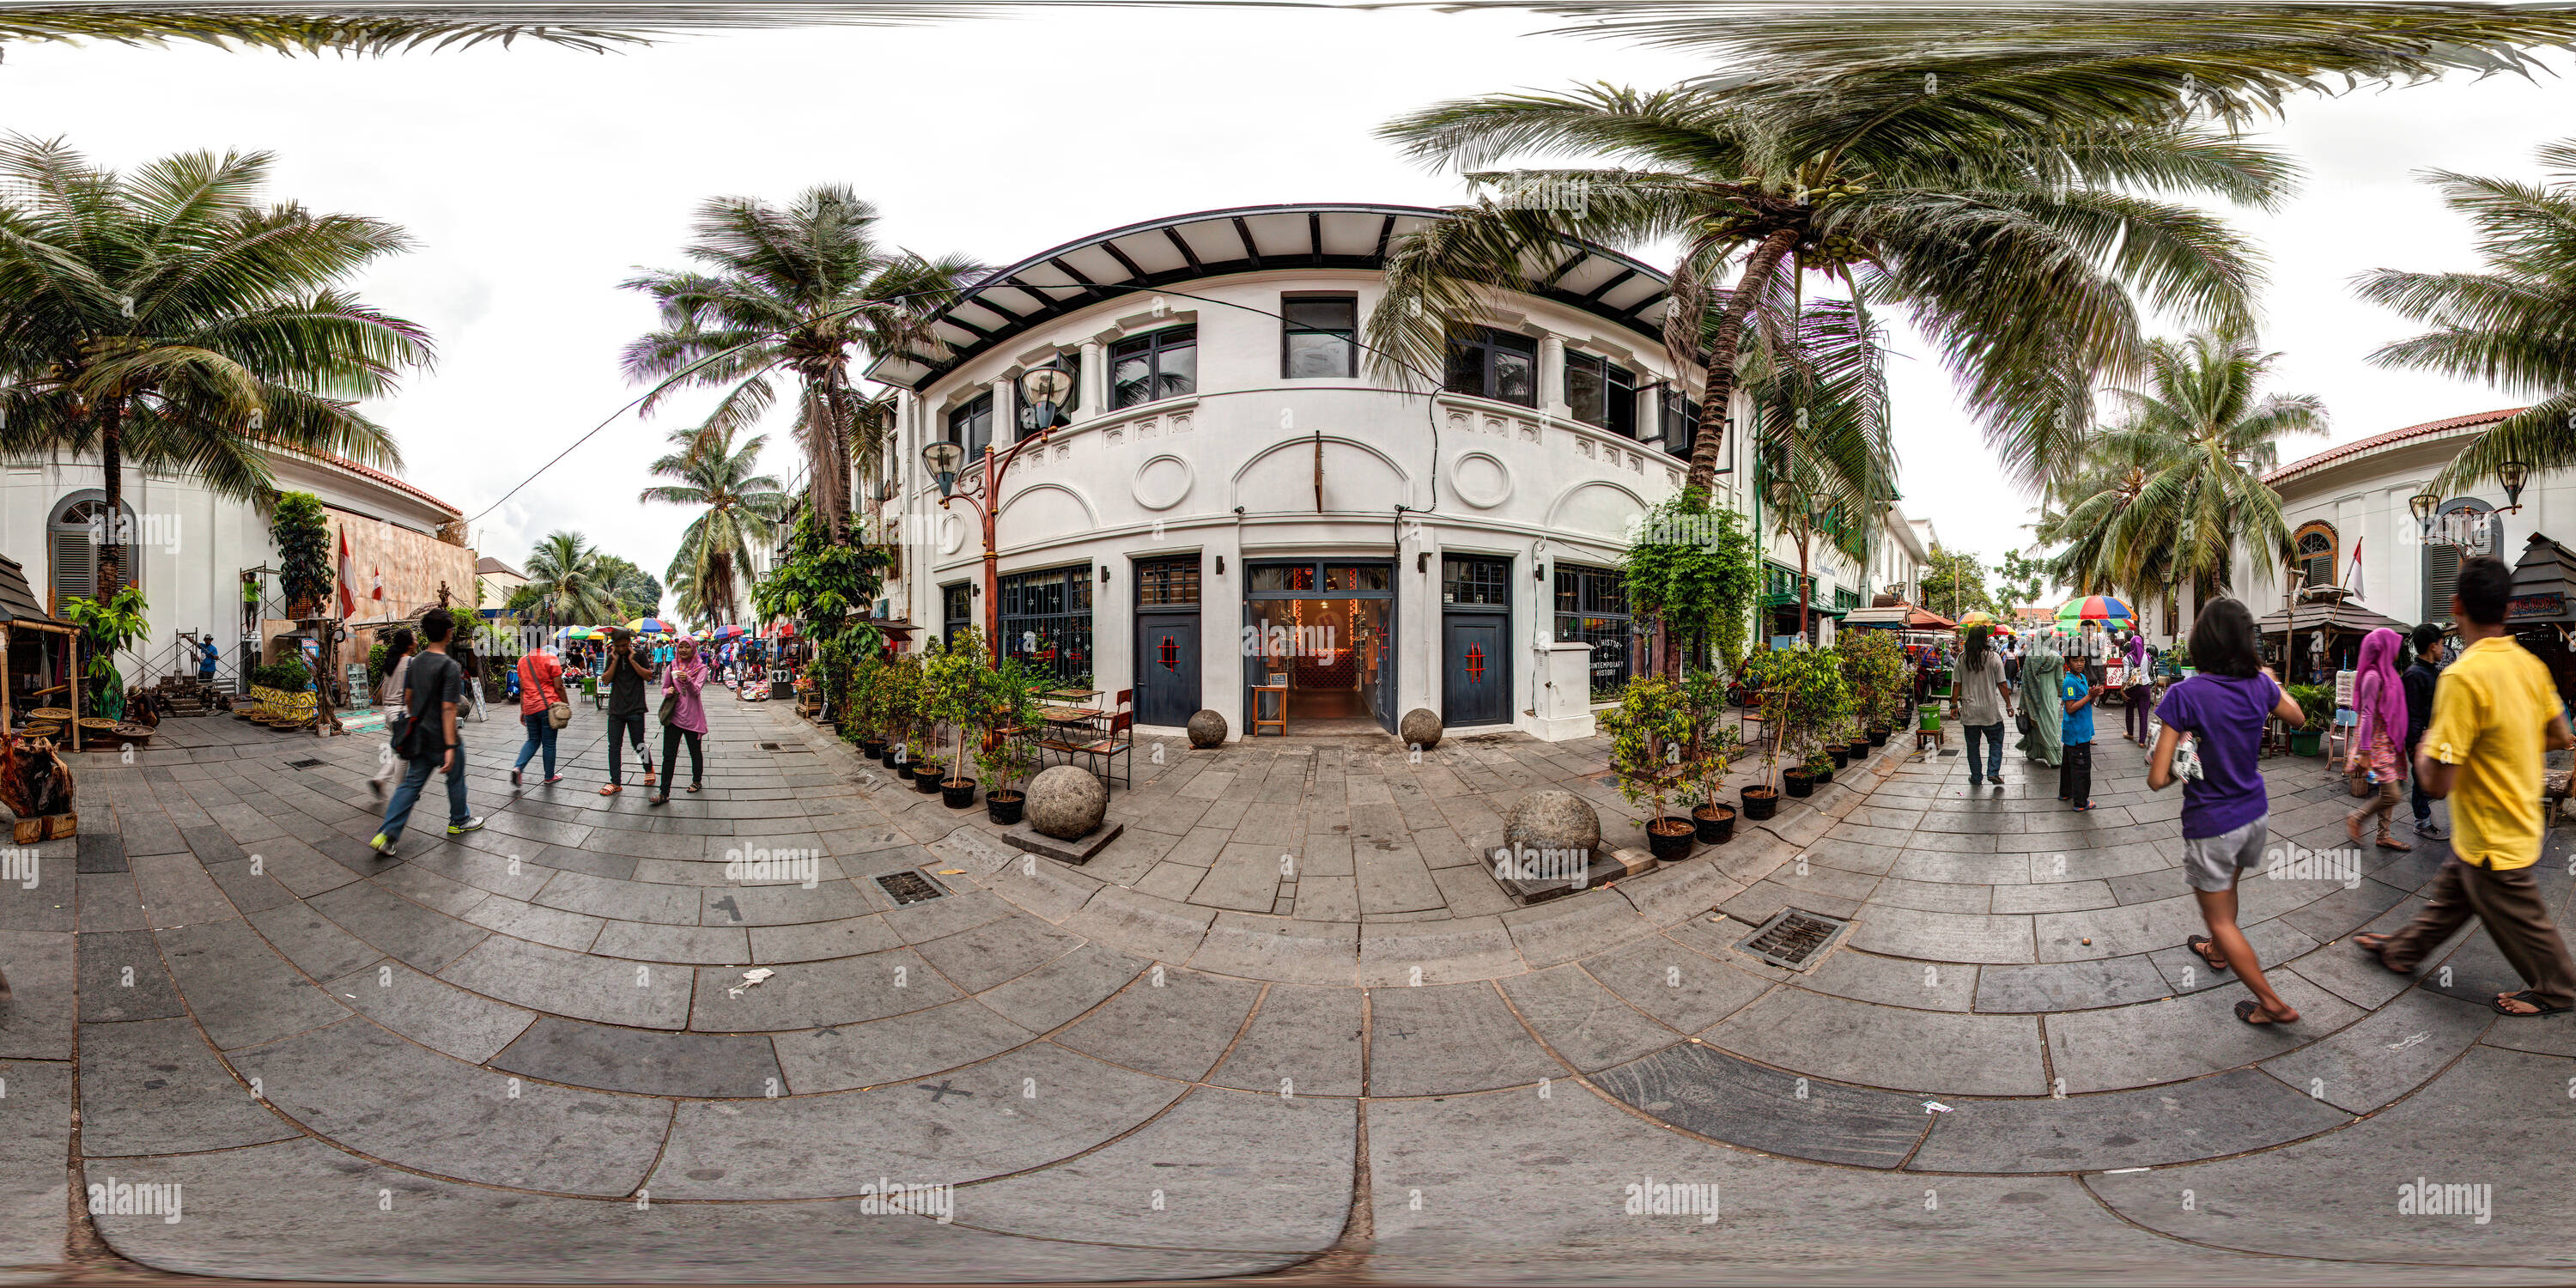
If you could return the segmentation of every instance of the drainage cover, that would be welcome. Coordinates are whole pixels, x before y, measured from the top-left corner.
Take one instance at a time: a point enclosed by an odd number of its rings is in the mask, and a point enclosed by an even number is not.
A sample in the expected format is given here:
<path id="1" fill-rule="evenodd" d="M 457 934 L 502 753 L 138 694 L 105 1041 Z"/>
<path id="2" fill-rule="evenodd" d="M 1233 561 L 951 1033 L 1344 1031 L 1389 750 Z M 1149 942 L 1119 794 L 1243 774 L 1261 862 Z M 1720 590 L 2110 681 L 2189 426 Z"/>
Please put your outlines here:
<path id="1" fill-rule="evenodd" d="M 321 759 L 309 758 L 286 762 L 289 768 L 301 770 L 322 766 L 325 762 Z"/>
<path id="2" fill-rule="evenodd" d="M 778 742 L 759 742 L 758 747 L 763 750 L 774 751 L 782 750 L 782 744 Z"/>
<path id="3" fill-rule="evenodd" d="M 1738 949 L 1776 966 L 1803 971 L 1810 966 L 1847 926 L 1847 921 L 1790 907 L 1774 915 L 1755 932 L 1737 945 Z"/>
<path id="4" fill-rule="evenodd" d="M 917 872 L 905 871 L 876 877 L 879 886 L 900 905 L 908 905 L 940 897 L 947 892 Z"/>
<path id="5" fill-rule="evenodd" d="M 1939 757 L 1955 757 L 1961 754 L 1960 749 L 1943 749 L 1938 752 Z"/>

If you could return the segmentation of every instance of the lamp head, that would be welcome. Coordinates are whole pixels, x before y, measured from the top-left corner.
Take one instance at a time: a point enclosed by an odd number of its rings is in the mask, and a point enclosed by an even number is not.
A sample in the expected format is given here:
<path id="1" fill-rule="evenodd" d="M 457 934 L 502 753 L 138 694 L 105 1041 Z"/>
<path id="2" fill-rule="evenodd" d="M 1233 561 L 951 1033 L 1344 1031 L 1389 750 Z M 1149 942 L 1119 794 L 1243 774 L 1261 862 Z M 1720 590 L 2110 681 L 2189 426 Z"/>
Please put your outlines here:
<path id="1" fill-rule="evenodd" d="M 2509 508 L 2519 510 L 2519 495 L 2527 481 L 2530 465 L 2518 460 L 2510 460 L 2498 466 L 2497 473 L 2500 482 L 2507 492 Z"/>
<path id="2" fill-rule="evenodd" d="M 2410 497 L 2409 503 L 2410 511 L 2419 522 L 2427 522 L 2432 518 L 2440 502 L 2440 495 L 2428 490 Z"/>
<path id="3" fill-rule="evenodd" d="M 1023 373 L 1018 382 L 1022 401 L 1029 411 L 1029 422 L 1025 427 L 1033 431 L 1042 432 L 1061 422 L 1061 407 L 1071 399 L 1074 386 L 1072 374 L 1056 366 L 1041 366 Z"/>
<path id="4" fill-rule="evenodd" d="M 964 456 L 962 445 L 945 441 L 935 441 L 925 445 L 922 451 L 922 460 L 927 471 L 932 474 L 943 497 L 951 496 L 958 470 Z"/>

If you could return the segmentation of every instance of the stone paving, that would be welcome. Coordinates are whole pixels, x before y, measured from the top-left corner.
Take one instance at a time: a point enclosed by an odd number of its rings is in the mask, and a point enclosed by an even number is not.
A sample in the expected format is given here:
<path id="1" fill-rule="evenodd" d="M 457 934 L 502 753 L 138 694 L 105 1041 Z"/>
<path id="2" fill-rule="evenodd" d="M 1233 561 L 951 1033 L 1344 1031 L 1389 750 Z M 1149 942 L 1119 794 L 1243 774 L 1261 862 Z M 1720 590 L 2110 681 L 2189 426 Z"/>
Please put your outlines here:
<path id="1" fill-rule="evenodd" d="M 2346 880 L 2248 880 L 2243 920 L 2301 1023 L 2256 1030 L 2229 1016 L 2242 991 L 2181 947 L 2199 923 L 2178 870 L 2178 796 L 2147 794 L 2135 750 L 2101 746 L 2094 813 L 2065 812 L 2046 774 L 1971 793 L 1960 757 L 1891 751 L 1724 846 L 1611 887 L 1517 908 L 1475 858 L 1520 792 L 1566 785 L 1600 802 L 1613 844 L 1639 842 L 1587 745 L 1472 738 L 1412 759 L 1372 740 L 1145 749 L 1111 810 L 1128 832 L 1082 869 L 1009 851 L 977 811 L 950 812 L 774 706 L 716 704 L 705 793 L 604 798 L 600 719 L 584 709 L 563 737 L 566 781 L 511 791 L 515 722 L 467 726 L 480 833 L 441 838 L 434 794 L 397 861 L 371 856 L 373 739 L 290 739 L 229 720 L 176 722 L 132 764 L 85 756 L 82 837 L 40 846 L 41 880 L 0 885 L 0 961 L 18 990 L 0 1025 L 0 1265 L 40 1278 L 92 1246 L 162 1271 L 293 1278 L 742 1281 L 1210 1278 L 1271 1272 L 1413 1281 L 2051 1281 L 2116 1274 L 2165 1282 L 2564 1282 L 2576 1270 L 2576 1023 L 2498 1018 L 2478 1003 L 2512 977 L 2474 930 L 2406 980 L 2356 954 L 2347 936 L 2408 916 L 2438 854 L 2367 851 Z M 2346 800 L 2314 761 L 2279 761 L 2274 776 L 2276 841 L 2332 851 Z M 1738 945 L 1783 907 L 1852 919 L 1849 932 L 1803 971 L 1767 965 Z M 66 1183 L 181 1187 L 184 1214 L 68 1217 Z M 2400 1184 L 2490 1185 L 2490 1217 L 2398 1215 Z M 1629 1185 L 1715 1185 L 1717 1217 L 1625 1210 Z M 873 1211 L 882 1182 L 954 1186 L 952 1221 Z M 2570 859 L 2554 837 L 2544 877 L 2565 923 Z M 875 878 L 906 872 L 941 894 L 900 905 Z M 811 859 L 779 882 L 728 860 Z"/>

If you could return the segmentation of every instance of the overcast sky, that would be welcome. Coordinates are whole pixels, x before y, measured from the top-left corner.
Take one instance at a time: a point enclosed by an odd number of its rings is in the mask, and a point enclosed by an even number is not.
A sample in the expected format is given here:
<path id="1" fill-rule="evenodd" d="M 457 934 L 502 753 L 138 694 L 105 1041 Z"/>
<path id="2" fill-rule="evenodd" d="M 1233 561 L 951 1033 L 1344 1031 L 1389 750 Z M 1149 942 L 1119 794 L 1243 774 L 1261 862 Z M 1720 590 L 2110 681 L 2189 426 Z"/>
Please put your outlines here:
<path id="1" fill-rule="evenodd" d="M 1403 164 L 1371 132 L 1384 119 L 1445 97 L 1594 80 L 1662 86 L 1698 70 L 1688 59 L 1594 40 L 1534 35 L 1548 20 L 1504 14 L 1103 11 L 903 29 L 823 29 L 697 37 L 604 57 L 533 46 L 375 59 L 14 45 L 0 71 L 0 127 L 65 138 L 100 162 L 123 166 L 184 149 L 264 149 L 278 154 L 276 195 L 401 223 L 420 244 L 361 283 L 368 300 L 430 327 L 441 361 L 371 412 L 398 433 L 409 479 L 474 516 L 634 395 L 615 365 L 620 346 L 653 324 L 645 299 L 616 285 L 642 266 L 678 266 L 691 208 L 711 194 L 787 199 L 809 183 L 843 182 L 880 204 L 888 240 L 926 253 L 961 252 L 998 264 L 1121 223 L 1208 208 L 1281 201 L 1455 202 L 1461 185 Z M 2370 267 L 2469 268 L 2467 233 L 2412 173 L 2428 166 L 2532 177 L 2531 147 L 2576 121 L 2576 88 L 2501 78 L 2301 102 L 2275 138 L 2308 168 L 2304 196 L 2278 216 L 2238 215 L 2273 261 L 2263 341 L 2281 354 L 2275 388 L 2324 396 L 2334 431 L 2290 455 L 2433 418 L 2513 404 L 2495 390 L 2368 366 L 2366 353 L 2409 328 L 2352 298 L 2349 279 Z M 637 504 L 646 462 L 689 417 L 681 407 L 652 422 L 622 418 L 474 528 L 478 549 L 516 563 L 544 531 L 570 526 L 659 575 L 689 515 Z M 1945 543 L 1989 558 L 2027 543 L 2028 499 L 2006 490 L 1927 349 L 1902 335 L 1894 378 L 1906 509 L 1934 520 Z M 795 464 L 782 420 L 769 455 L 781 476 Z"/>

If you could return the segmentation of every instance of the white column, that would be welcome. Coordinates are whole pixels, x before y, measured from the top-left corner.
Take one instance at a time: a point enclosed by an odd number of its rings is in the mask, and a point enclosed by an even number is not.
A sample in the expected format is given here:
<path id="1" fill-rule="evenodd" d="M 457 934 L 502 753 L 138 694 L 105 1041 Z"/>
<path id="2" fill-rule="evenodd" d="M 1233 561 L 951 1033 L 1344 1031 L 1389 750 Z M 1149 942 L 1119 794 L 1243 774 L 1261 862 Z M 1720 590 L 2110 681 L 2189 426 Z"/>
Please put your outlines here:
<path id="1" fill-rule="evenodd" d="M 1541 337 L 1538 348 L 1538 388 L 1540 409 L 1550 415 L 1564 417 L 1570 414 L 1564 379 L 1565 353 L 1563 341 L 1554 335 Z"/>
<path id="2" fill-rule="evenodd" d="M 1097 340 L 1083 342 L 1080 351 L 1080 388 L 1079 406 L 1068 419 L 1076 423 L 1102 415 L 1107 409 L 1108 373 L 1106 367 L 1106 347 Z"/>

